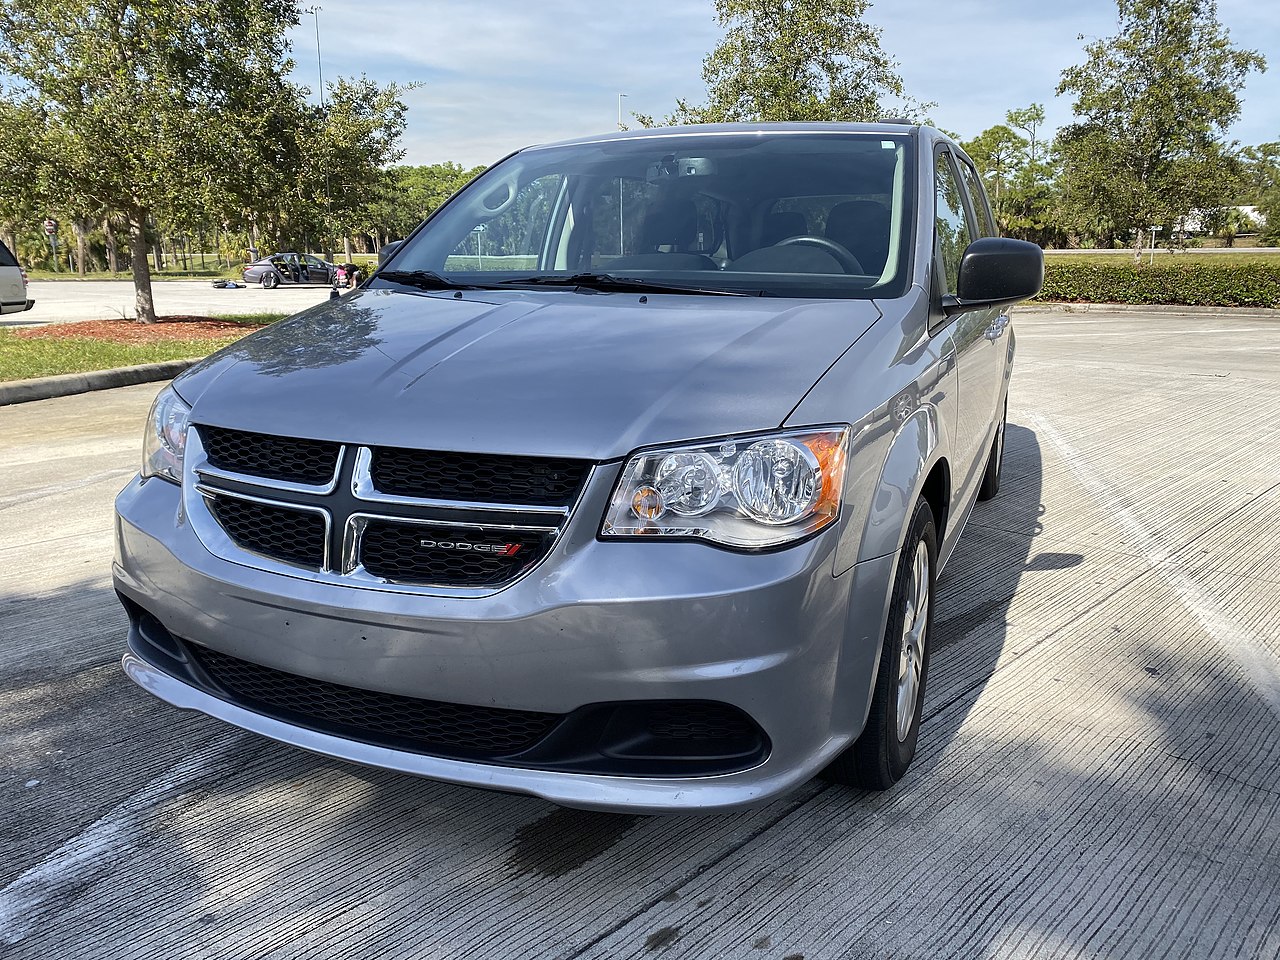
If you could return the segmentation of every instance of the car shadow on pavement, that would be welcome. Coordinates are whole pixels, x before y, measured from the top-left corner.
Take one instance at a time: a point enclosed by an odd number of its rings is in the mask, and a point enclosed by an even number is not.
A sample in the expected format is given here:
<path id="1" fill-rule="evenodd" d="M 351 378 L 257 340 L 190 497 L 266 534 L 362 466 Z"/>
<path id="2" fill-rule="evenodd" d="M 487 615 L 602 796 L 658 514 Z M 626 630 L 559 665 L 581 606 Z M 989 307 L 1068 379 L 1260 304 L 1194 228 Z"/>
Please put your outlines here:
<path id="1" fill-rule="evenodd" d="M 1000 490 L 992 501 L 976 504 L 960 541 L 939 582 L 932 638 L 933 647 L 921 733 L 921 753 L 941 749 L 963 722 L 997 668 L 1007 641 L 1009 608 L 1029 571 L 1046 572 L 1073 569 L 1085 561 L 1080 553 L 1051 550 L 1035 551 L 1036 539 L 1043 534 L 1043 455 L 1035 432 L 1012 422 L 1006 426 L 1005 453 Z"/>

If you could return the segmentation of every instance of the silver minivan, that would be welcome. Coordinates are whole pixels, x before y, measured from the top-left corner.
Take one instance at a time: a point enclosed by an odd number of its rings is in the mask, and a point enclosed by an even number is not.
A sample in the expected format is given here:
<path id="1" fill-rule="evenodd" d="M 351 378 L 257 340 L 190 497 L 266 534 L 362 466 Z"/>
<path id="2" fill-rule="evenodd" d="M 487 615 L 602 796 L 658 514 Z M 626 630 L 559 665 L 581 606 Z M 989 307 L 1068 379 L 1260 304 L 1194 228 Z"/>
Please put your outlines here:
<path id="1" fill-rule="evenodd" d="M 5 243 L 0 242 L 0 315 L 29 311 L 34 305 L 34 301 L 27 298 L 27 275 Z"/>
<path id="2" fill-rule="evenodd" d="M 636 812 L 707 811 L 759 803 L 816 776 L 881 790 L 901 779 L 915 754 L 930 653 L 935 584 L 975 502 L 998 493 L 1014 338 L 1007 307 L 1039 291 L 1043 260 L 1037 246 L 999 238 L 978 174 L 958 145 L 932 128 L 892 123 L 695 126 L 619 133 L 520 150 L 490 168 L 424 222 L 359 290 L 256 333 L 190 369 L 159 395 L 149 417 L 141 472 L 117 498 L 115 585 L 131 620 L 124 669 L 142 687 L 171 703 L 324 755 L 456 783 L 527 793 L 575 807 Z"/>

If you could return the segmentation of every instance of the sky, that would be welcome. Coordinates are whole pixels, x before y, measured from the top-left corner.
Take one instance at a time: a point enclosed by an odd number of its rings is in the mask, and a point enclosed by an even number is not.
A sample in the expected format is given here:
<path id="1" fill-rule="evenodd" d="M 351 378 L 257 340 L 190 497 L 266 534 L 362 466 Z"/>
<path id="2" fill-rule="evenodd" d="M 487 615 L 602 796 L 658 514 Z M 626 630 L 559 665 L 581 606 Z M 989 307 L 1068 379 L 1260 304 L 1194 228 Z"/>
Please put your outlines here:
<path id="1" fill-rule="evenodd" d="M 317 88 L 317 18 L 321 66 L 327 80 L 364 73 L 377 82 L 421 83 L 404 98 L 409 107 L 404 163 L 425 164 L 451 160 L 467 166 L 491 163 L 519 147 L 616 129 L 619 92 L 626 121 L 631 112 L 665 116 L 680 97 L 699 104 L 705 98 L 700 63 L 721 36 L 710 0 L 471 0 L 325 0 L 315 18 L 307 14 L 292 35 L 296 82 Z M 1115 0 L 877 0 L 866 18 L 882 30 L 882 47 L 897 60 L 909 96 L 939 104 L 930 113 L 936 123 L 966 139 L 1003 120 L 1006 111 L 1036 102 L 1045 105 L 1048 132 L 1071 121 L 1071 99 L 1054 97 L 1061 70 L 1082 61 L 1085 42 L 1117 33 Z M 1247 145 L 1280 139 L 1280 21 L 1272 0 L 1219 0 L 1219 17 L 1236 46 L 1260 51 L 1271 65 L 1270 73 L 1250 75 L 1243 94 L 1243 113 L 1229 135 Z"/>

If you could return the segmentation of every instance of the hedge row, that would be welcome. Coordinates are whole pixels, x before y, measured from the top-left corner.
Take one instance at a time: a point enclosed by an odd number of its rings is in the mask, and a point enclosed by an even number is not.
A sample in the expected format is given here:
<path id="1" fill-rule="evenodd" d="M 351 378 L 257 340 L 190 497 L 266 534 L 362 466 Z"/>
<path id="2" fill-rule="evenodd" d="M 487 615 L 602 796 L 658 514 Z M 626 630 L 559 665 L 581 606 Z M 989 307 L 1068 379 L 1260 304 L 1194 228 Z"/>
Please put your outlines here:
<path id="1" fill-rule="evenodd" d="M 1119 264 L 1073 263 L 1046 257 L 1044 287 L 1037 300 L 1059 302 L 1087 302 L 1133 304 L 1157 304 L 1280 308 L 1280 264 L 1249 263 L 1235 264 L 1176 263 L 1135 266 L 1130 262 Z"/>

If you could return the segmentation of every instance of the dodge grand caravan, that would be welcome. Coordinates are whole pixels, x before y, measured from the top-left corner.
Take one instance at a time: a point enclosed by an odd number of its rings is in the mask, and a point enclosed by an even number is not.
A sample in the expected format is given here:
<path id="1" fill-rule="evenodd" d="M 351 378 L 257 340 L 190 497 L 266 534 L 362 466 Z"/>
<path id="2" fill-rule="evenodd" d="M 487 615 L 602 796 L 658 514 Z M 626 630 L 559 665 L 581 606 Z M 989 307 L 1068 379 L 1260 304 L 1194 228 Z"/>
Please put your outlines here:
<path id="1" fill-rule="evenodd" d="M 787 124 L 690 127 L 615 134 L 520 150 L 489 169 L 425 221 L 359 290 L 256 333 L 188 370 L 159 395 L 149 416 L 141 472 L 117 498 L 115 585 L 131 621 L 123 669 L 164 701 L 321 754 L 441 780 L 530 794 L 575 807 L 645 812 L 722 810 L 762 801 L 818 775 L 878 790 L 902 778 L 915 753 L 929 668 L 935 585 L 975 502 L 997 494 L 1014 339 L 1007 307 L 1039 291 L 1043 260 L 1036 246 L 999 238 L 979 176 L 959 147 L 933 128 L 898 125 Z"/>

